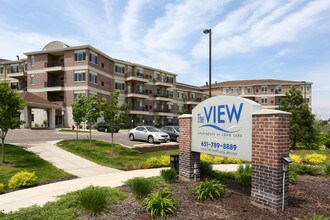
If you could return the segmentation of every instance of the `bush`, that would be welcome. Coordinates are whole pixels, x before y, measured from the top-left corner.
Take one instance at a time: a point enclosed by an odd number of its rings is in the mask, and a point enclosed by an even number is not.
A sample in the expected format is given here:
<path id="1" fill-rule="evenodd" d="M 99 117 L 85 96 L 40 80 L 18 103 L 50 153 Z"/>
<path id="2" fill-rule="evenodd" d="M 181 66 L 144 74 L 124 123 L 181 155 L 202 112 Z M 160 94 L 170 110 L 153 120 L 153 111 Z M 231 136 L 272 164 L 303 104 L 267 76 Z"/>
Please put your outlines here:
<path id="1" fill-rule="evenodd" d="M 4 188 L 4 184 L 0 183 L 0 194 L 3 192 Z"/>
<path id="2" fill-rule="evenodd" d="M 313 216 L 309 217 L 304 217 L 304 220 L 329 220 L 329 218 L 322 216 L 324 215 L 319 215 L 315 214 Z"/>
<path id="3" fill-rule="evenodd" d="M 226 158 L 225 162 L 226 161 L 228 163 L 234 164 L 238 164 L 242 163 L 242 160 L 235 158 Z"/>
<path id="4" fill-rule="evenodd" d="M 146 162 L 149 166 L 151 168 L 157 168 L 161 167 L 161 163 L 160 159 L 159 159 L 155 157 L 150 157 L 152 158 L 148 158 Z"/>
<path id="5" fill-rule="evenodd" d="M 325 171 L 324 169 L 325 175 L 329 177 L 330 175 L 330 163 L 328 163 L 325 167 Z"/>
<path id="6" fill-rule="evenodd" d="M 177 174 L 176 170 L 171 168 L 172 169 L 161 170 L 161 176 L 165 181 L 166 182 L 171 183 L 175 182 L 178 178 L 178 174 Z"/>
<path id="7" fill-rule="evenodd" d="M 211 163 L 201 161 L 200 164 L 200 177 L 201 179 L 208 178 L 211 174 L 213 169 L 212 164 L 209 164 Z"/>
<path id="8" fill-rule="evenodd" d="M 302 158 L 298 155 L 293 154 L 289 154 L 289 157 L 294 161 L 292 162 L 300 164 L 302 162 Z"/>
<path id="9" fill-rule="evenodd" d="M 220 198 L 224 193 L 225 189 L 225 186 L 218 181 L 216 180 L 205 180 L 203 181 L 198 183 L 194 185 L 193 190 L 194 195 L 196 196 L 197 200 L 216 199 Z"/>
<path id="10" fill-rule="evenodd" d="M 248 164 L 244 164 L 246 165 L 239 165 L 237 172 L 238 178 L 240 182 L 241 185 L 246 186 L 251 186 L 252 180 L 252 169 L 250 165 Z"/>
<path id="11" fill-rule="evenodd" d="M 236 175 L 235 176 L 235 172 L 225 171 L 216 170 L 212 170 L 211 176 L 216 179 L 222 181 L 229 179 L 235 179 Z"/>
<path id="12" fill-rule="evenodd" d="M 145 162 L 141 163 L 139 165 L 140 170 L 141 169 L 148 169 L 149 168 L 149 164 Z"/>
<path id="13" fill-rule="evenodd" d="M 143 201 L 144 206 L 145 206 L 147 213 L 149 213 L 152 219 L 159 217 L 163 217 L 168 214 L 172 214 L 176 212 L 176 203 L 173 197 L 173 195 L 169 190 L 168 188 L 164 188 L 163 190 L 155 193 L 149 194 Z"/>
<path id="14" fill-rule="evenodd" d="M 35 172 L 22 171 L 15 174 L 15 175 L 11 177 L 8 183 L 8 187 L 14 189 L 22 187 L 29 187 L 35 185 L 37 182 L 37 177 L 35 174 Z"/>
<path id="15" fill-rule="evenodd" d="M 134 169 L 134 165 L 132 163 L 128 163 L 126 166 L 126 170 L 129 170 L 127 171 L 132 170 Z"/>
<path id="16" fill-rule="evenodd" d="M 213 157 L 211 155 L 203 153 L 201 153 L 200 157 L 200 161 L 206 163 L 213 163 Z"/>
<path id="17" fill-rule="evenodd" d="M 165 167 L 170 166 L 170 156 L 166 155 L 162 155 L 160 158 L 161 166 Z"/>
<path id="18" fill-rule="evenodd" d="M 107 199 L 106 189 L 96 186 L 88 186 L 88 187 L 82 190 L 78 193 L 78 200 L 77 198 L 78 203 L 84 210 L 87 214 L 94 215 L 103 211 L 107 208 L 108 204 Z"/>
<path id="19" fill-rule="evenodd" d="M 129 187 L 132 192 L 135 196 L 136 198 L 141 199 L 145 198 L 153 189 L 154 187 L 153 181 L 150 179 L 142 177 L 136 177 L 126 181 L 126 183 Z"/>
<path id="20" fill-rule="evenodd" d="M 215 156 L 213 159 L 213 163 L 216 164 L 220 164 L 224 162 L 225 160 L 225 158 L 220 156 Z"/>
<path id="21" fill-rule="evenodd" d="M 315 153 L 311 153 L 313 154 L 307 154 L 305 157 L 306 164 L 307 163 L 313 165 L 317 165 L 324 164 L 326 163 L 326 159 L 327 159 L 326 155 Z"/>
<path id="22" fill-rule="evenodd" d="M 301 174 L 303 175 L 304 174 L 313 176 L 322 175 L 323 172 L 321 167 L 320 166 L 316 166 L 303 164 L 304 165 L 300 165 L 299 168 L 298 172 L 296 173 Z"/>
<path id="23" fill-rule="evenodd" d="M 330 148 L 330 128 L 324 137 L 324 145 L 328 148 Z"/>
<path id="24" fill-rule="evenodd" d="M 290 184 L 295 184 L 298 180 L 298 174 L 297 173 L 293 171 L 289 171 L 288 174 L 288 180 Z"/>

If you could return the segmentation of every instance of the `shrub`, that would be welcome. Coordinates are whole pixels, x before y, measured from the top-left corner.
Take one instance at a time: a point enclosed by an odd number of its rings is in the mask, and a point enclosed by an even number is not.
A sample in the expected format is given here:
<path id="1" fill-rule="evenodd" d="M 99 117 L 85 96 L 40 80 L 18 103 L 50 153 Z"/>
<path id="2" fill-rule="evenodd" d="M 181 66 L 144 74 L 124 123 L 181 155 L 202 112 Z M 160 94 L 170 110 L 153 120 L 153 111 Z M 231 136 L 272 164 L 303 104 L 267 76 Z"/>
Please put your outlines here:
<path id="1" fill-rule="evenodd" d="M 132 163 L 128 163 L 126 166 L 126 170 L 129 170 L 127 171 L 132 170 L 134 169 L 134 165 Z"/>
<path id="2" fill-rule="evenodd" d="M 0 183 L 0 194 L 3 192 L 4 188 L 4 184 Z"/>
<path id="3" fill-rule="evenodd" d="M 201 153 L 200 158 L 201 163 L 202 162 L 209 163 L 213 163 L 213 157 L 211 155 L 203 153 Z"/>
<path id="4" fill-rule="evenodd" d="M 324 155 L 316 153 L 311 153 L 313 154 L 307 154 L 305 157 L 306 164 L 307 163 L 313 165 L 318 165 L 327 163 L 326 162 L 326 155 Z"/>
<path id="5" fill-rule="evenodd" d="M 84 210 L 87 214 L 94 215 L 103 211 L 106 209 L 108 204 L 106 190 L 103 188 L 96 186 L 89 186 L 79 192 L 78 195 L 78 200 L 77 198 L 78 203 Z"/>
<path id="6" fill-rule="evenodd" d="M 149 164 L 145 162 L 141 163 L 139 165 L 140 170 L 141 169 L 148 169 L 149 168 Z"/>
<path id="7" fill-rule="evenodd" d="M 194 195 L 196 196 L 197 200 L 216 199 L 221 197 L 224 193 L 225 189 L 225 186 L 218 181 L 213 179 L 214 180 L 205 180 L 194 185 L 193 190 Z"/>
<path id="8" fill-rule="evenodd" d="M 143 201 L 143 203 L 146 209 L 147 213 L 149 213 L 152 219 L 159 217 L 163 217 L 168 214 L 172 214 L 175 213 L 176 209 L 176 203 L 173 197 L 173 195 L 169 190 L 168 188 L 165 188 L 161 191 L 159 191 L 155 193 L 149 194 Z"/>
<path id="9" fill-rule="evenodd" d="M 289 171 L 288 174 L 288 180 L 290 184 L 295 184 L 298 180 L 298 174 L 297 173 L 293 171 Z"/>
<path id="10" fill-rule="evenodd" d="M 162 155 L 160 158 L 161 164 L 161 166 L 165 167 L 170 166 L 170 156 L 166 155 Z"/>
<path id="11" fill-rule="evenodd" d="M 304 165 L 300 165 L 299 168 L 298 174 L 304 174 L 313 176 L 322 175 L 323 171 L 322 173 L 322 168 L 320 166 L 316 166 L 303 164 Z"/>
<path id="12" fill-rule="evenodd" d="M 325 167 L 325 171 L 324 169 L 325 175 L 329 177 L 330 175 L 330 163 L 328 163 Z"/>
<path id="13" fill-rule="evenodd" d="M 212 176 L 213 177 L 218 180 L 223 181 L 229 179 L 235 179 L 236 175 L 235 177 L 235 172 L 223 171 L 217 170 L 213 170 L 211 174 Z"/>
<path id="14" fill-rule="evenodd" d="M 289 157 L 294 161 L 292 162 L 300 164 L 302 162 L 302 158 L 298 155 L 294 154 L 289 154 Z"/>
<path id="15" fill-rule="evenodd" d="M 145 198 L 153 189 L 154 187 L 153 181 L 150 179 L 142 177 L 136 177 L 126 181 L 126 183 L 129 187 L 132 192 L 135 196 L 136 198 L 141 199 Z"/>
<path id="16" fill-rule="evenodd" d="M 35 172 L 22 171 L 15 174 L 15 175 L 11 177 L 8 183 L 8 187 L 11 188 L 16 189 L 16 188 L 33 186 L 34 185 L 37 183 L 37 177 L 35 174 Z"/>
<path id="17" fill-rule="evenodd" d="M 251 186 L 252 178 L 252 169 L 250 165 L 248 164 L 244 164 L 246 165 L 239 165 L 237 172 L 238 178 L 239 180 L 241 185 L 246 186 Z"/>
<path id="18" fill-rule="evenodd" d="M 227 163 L 236 164 L 242 163 L 242 160 L 235 158 L 228 158 L 225 160 Z"/>
<path id="19" fill-rule="evenodd" d="M 162 178 L 166 181 L 165 182 L 171 183 L 175 182 L 178 178 L 178 174 L 177 174 L 176 170 L 171 168 L 172 169 L 161 170 L 161 174 Z"/>
<path id="20" fill-rule="evenodd" d="M 157 168 L 161 167 L 161 163 L 160 159 L 159 159 L 155 157 L 150 157 L 152 158 L 148 158 L 146 162 L 149 166 L 151 168 Z"/>
<path id="21" fill-rule="evenodd" d="M 211 163 L 201 161 L 200 164 L 200 177 L 201 179 L 208 178 L 210 176 L 213 169 L 212 164 L 209 164 Z"/>
<path id="22" fill-rule="evenodd" d="M 324 145 L 328 148 L 330 148 L 330 128 L 324 137 Z"/>
<path id="23" fill-rule="evenodd" d="M 225 158 L 220 156 L 215 156 L 213 159 L 213 163 L 216 164 L 220 164 L 224 162 L 225 160 Z"/>
<path id="24" fill-rule="evenodd" d="M 304 217 L 304 220 L 329 220 L 329 218 L 322 216 L 324 215 L 319 215 L 315 214 L 313 216 L 309 217 Z"/>

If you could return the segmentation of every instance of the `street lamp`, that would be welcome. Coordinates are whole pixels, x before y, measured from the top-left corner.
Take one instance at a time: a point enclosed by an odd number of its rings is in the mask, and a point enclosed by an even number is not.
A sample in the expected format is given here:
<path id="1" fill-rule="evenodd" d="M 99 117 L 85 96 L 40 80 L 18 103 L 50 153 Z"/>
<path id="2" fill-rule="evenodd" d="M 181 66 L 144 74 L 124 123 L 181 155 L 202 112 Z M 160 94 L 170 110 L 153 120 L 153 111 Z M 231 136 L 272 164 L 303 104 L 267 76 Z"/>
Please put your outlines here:
<path id="1" fill-rule="evenodd" d="M 204 29 L 203 32 L 205 34 L 209 34 L 209 98 L 211 98 L 211 77 L 212 69 L 211 71 L 212 63 L 212 52 L 211 48 L 212 44 L 212 29 Z"/>
<path id="2" fill-rule="evenodd" d="M 65 111 L 63 110 L 61 110 L 62 120 L 62 126 L 64 129 L 64 117 Z"/>

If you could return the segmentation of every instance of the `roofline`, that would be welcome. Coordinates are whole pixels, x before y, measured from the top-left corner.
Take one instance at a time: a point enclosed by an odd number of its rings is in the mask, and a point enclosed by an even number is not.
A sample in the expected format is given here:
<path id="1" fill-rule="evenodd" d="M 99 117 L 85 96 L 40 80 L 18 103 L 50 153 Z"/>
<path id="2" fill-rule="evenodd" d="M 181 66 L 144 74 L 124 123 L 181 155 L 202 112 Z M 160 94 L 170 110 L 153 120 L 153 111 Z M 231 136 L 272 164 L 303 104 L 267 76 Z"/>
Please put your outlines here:
<path id="1" fill-rule="evenodd" d="M 24 59 L 17 60 L 11 61 L 13 60 L 2 61 L 1 60 L 0 65 L 10 64 L 14 64 L 23 62 L 27 61 L 27 58 L 22 58 Z"/>

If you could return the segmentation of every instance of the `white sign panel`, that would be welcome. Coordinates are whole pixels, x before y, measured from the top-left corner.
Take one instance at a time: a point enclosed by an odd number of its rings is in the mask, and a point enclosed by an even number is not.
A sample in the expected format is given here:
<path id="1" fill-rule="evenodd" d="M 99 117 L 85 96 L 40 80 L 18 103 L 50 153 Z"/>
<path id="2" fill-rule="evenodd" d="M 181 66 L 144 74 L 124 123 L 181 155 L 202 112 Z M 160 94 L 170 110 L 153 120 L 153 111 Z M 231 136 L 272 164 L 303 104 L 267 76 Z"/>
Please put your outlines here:
<path id="1" fill-rule="evenodd" d="M 251 160 L 252 156 L 252 113 L 261 109 L 261 105 L 251 100 L 233 96 L 217 96 L 206 100 L 196 106 L 192 111 L 192 151 L 235 158 L 239 158 L 245 160 Z"/>

